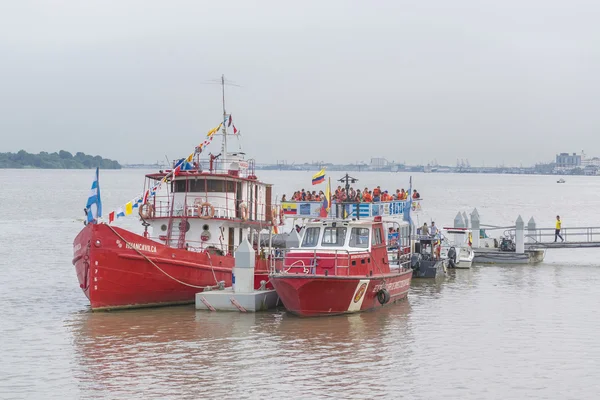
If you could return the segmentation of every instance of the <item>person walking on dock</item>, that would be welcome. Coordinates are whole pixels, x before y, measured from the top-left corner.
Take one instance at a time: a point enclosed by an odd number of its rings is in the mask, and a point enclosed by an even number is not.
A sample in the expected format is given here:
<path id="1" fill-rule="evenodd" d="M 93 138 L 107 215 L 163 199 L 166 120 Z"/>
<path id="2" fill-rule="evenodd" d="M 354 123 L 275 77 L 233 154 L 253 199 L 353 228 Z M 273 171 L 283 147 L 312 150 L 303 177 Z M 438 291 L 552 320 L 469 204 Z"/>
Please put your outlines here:
<path id="1" fill-rule="evenodd" d="M 560 237 L 562 242 L 564 242 L 564 240 L 562 236 L 560 235 L 561 227 L 562 221 L 561 223 L 560 216 L 557 215 L 556 218 L 556 225 L 555 234 L 555 238 L 554 242 L 557 242 L 557 238 Z"/>

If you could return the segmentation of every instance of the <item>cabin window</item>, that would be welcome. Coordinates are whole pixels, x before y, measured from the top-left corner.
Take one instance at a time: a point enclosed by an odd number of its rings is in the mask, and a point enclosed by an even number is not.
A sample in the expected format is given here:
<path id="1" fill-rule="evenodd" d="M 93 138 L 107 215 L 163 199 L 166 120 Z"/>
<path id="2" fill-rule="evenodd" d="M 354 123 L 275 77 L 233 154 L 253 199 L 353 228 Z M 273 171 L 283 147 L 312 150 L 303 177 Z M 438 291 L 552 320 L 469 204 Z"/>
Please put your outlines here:
<path id="1" fill-rule="evenodd" d="M 368 248 L 369 238 L 369 228 L 352 228 L 350 238 L 349 246 L 359 248 Z"/>
<path id="2" fill-rule="evenodd" d="M 175 192 L 186 192 L 186 181 L 184 180 L 177 180 L 172 182 L 172 191 Z"/>
<path id="3" fill-rule="evenodd" d="M 346 233 L 348 228 L 342 227 L 326 227 L 324 231 L 322 242 L 322 246 L 343 246 L 345 242 Z"/>
<path id="4" fill-rule="evenodd" d="M 306 229 L 303 239 L 301 248 L 302 247 L 313 247 L 317 246 L 320 232 L 320 228 L 318 227 L 311 227 Z"/>
<path id="5" fill-rule="evenodd" d="M 177 180 L 173 182 L 172 190 L 175 192 L 227 192 L 234 193 L 236 186 L 234 181 L 213 180 L 197 179 L 189 179 L 187 180 Z"/>
<path id="6" fill-rule="evenodd" d="M 231 181 L 215 180 L 207 180 L 206 185 L 206 192 L 229 192 L 233 193 L 235 190 L 235 182 Z"/>
<path id="7" fill-rule="evenodd" d="M 374 229 L 373 227 L 372 245 L 379 245 L 383 243 L 382 238 L 381 232 L 381 228 L 379 227 L 375 227 Z"/>

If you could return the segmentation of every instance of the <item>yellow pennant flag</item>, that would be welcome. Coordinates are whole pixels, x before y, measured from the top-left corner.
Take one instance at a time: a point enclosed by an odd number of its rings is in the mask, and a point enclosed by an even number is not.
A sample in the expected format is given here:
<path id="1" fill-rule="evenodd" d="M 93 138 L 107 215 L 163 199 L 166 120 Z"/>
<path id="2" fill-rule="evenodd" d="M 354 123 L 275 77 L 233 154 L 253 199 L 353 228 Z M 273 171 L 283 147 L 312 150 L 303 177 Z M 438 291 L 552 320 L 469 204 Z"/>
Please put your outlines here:
<path id="1" fill-rule="evenodd" d="M 222 123 L 220 124 L 216 127 L 212 129 L 207 133 L 207 137 L 210 137 L 220 129 L 222 125 Z"/>
<path id="2" fill-rule="evenodd" d="M 128 215 L 132 214 L 132 203 L 131 201 L 127 203 L 125 207 L 125 214 Z"/>
<path id="3" fill-rule="evenodd" d="M 186 162 L 191 162 L 193 158 L 194 154 L 193 152 L 192 154 L 191 154 L 186 158 Z"/>

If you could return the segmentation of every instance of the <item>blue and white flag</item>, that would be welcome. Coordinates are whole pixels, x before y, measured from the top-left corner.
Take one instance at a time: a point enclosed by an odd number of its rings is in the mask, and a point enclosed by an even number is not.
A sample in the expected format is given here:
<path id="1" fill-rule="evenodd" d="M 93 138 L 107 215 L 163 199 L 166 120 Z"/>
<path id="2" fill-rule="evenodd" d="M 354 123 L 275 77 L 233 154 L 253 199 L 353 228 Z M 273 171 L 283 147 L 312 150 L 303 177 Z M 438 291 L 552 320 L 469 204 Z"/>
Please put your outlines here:
<path id="1" fill-rule="evenodd" d="M 412 227 L 413 223 L 410 213 L 412 208 L 413 199 L 412 198 L 412 176 L 410 176 L 409 184 L 408 199 L 408 205 L 405 209 L 403 217 L 404 221 L 408 222 Z"/>
<path id="2" fill-rule="evenodd" d="M 99 181 L 99 168 L 96 168 L 95 177 L 93 182 L 88 200 L 86 205 L 87 223 L 97 223 L 102 214 L 102 208 L 100 192 Z"/>

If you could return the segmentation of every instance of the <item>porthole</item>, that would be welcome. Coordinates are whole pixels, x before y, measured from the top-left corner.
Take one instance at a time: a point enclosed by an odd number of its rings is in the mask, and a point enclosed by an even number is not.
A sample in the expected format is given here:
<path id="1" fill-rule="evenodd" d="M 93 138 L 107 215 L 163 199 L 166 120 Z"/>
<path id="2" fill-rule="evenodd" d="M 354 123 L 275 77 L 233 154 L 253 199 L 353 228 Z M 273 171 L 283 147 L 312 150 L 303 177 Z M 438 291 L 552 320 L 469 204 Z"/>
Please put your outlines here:
<path id="1" fill-rule="evenodd" d="M 183 231 L 188 232 L 190 228 L 190 224 L 186 220 L 185 225 L 183 221 L 179 223 L 179 229 L 180 231 L 185 230 Z"/>
<path id="2" fill-rule="evenodd" d="M 161 230 L 164 231 L 166 231 L 168 229 L 166 224 L 162 224 L 161 226 Z"/>

